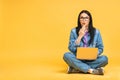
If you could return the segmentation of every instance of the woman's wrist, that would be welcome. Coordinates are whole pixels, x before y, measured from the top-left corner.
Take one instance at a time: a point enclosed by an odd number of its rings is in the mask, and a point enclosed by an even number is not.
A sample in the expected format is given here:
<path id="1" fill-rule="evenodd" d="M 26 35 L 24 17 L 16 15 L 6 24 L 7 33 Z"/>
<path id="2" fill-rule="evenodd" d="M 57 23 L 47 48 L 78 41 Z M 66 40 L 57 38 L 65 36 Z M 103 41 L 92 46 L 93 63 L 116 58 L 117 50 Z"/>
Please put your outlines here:
<path id="1" fill-rule="evenodd" d="M 83 36 L 78 36 L 77 40 L 78 39 L 80 41 L 82 37 Z"/>

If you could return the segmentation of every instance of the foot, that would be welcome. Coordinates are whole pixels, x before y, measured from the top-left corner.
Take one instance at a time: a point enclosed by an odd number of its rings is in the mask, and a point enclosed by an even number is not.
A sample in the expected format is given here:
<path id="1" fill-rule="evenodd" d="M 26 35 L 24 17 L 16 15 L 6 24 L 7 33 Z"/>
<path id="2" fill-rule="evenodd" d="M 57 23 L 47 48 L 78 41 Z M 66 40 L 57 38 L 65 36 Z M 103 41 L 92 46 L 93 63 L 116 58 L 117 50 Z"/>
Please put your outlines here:
<path id="1" fill-rule="evenodd" d="M 93 69 L 92 74 L 99 75 L 104 75 L 104 71 L 103 68 L 96 68 L 98 69 Z"/>
<path id="2" fill-rule="evenodd" d="M 68 74 L 72 73 L 73 68 L 72 67 L 68 67 L 68 71 L 67 72 Z"/>
<path id="3" fill-rule="evenodd" d="M 68 67 L 68 71 L 67 72 L 68 74 L 72 73 L 76 73 L 81 71 L 75 69 L 72 67 Z"/>

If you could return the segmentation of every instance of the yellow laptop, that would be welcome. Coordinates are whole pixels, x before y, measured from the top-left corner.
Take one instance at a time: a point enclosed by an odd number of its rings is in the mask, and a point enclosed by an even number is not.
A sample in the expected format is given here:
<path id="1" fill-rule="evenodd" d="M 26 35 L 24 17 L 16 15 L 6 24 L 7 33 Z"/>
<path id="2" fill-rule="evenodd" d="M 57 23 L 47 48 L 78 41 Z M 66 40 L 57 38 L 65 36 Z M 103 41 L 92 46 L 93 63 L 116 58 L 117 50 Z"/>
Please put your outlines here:
<path id="1" fill-rule="evenodd" d="M 98 52 L 98 48 L 94 48 L 86 47 L 78 47 L 77 50 L 76 57 L 77 59 L 86 60 L 95 60 L 97 58 Z"/>

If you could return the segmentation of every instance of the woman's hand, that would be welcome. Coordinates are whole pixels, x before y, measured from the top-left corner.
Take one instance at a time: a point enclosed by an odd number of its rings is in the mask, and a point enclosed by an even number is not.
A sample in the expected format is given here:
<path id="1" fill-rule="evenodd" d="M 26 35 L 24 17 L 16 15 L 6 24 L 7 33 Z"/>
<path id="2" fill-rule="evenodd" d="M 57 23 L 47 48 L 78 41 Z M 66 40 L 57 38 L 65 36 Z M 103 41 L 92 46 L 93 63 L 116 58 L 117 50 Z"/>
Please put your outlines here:
<path id="1" fill-rule="evenodd" d="M 77 36 L 82 38 L 88 30 L 87 31 L 85 24 L 79 31 L 79 36 Z"/>
<path id="2" fill-rule="evenodd" d="M 79 31 L 79 35 L 75 42 L 78 46 L 79 45 L 82 37 L 83 37 L 88 30 L 86 29 L 86 25 L 84 25 Z"/>

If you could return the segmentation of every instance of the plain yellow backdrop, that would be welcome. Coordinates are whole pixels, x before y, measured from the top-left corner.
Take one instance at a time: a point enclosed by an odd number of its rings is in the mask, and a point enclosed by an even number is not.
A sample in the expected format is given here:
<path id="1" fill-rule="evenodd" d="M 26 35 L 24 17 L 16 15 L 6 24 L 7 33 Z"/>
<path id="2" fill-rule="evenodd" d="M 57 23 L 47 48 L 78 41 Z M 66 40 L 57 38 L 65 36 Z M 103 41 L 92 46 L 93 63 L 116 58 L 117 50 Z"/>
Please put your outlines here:
<path id="1" fill-rule="evenodd" d="M 90 11 L 93 17 L 93 23 L 96 28 L 100 29 L 102 35 L 105 48 L 104 53 L 111 56 L 109 57 L 120 57 L 119 52 L 120 38 L 119 32 L 120 34 L 120 25 L 119 23 L 120 15 L 119 5 L 120 1 L 118 0 L 111 1 L 105 0 L 106 1 L 100 0 L 101 1 L 90 0 L 84 1 L 86 0 L 76 0 L 72 1 L 72 0 L 61 1 L 51 0 L 53 1 L 43 0 L 5 0 L 1 2 L 0 17 L 0 45 L 0 49 L 1 55 L 6 53 L 7 55 L 11 55 L 11 53 L 17 55 L 21 55 L 16 52 L 34 50 L 40 52 L 36 54 L 33 55 L 47 56 L 54 60 L 54 58 L 58 59 L 62 56 L 64 52 L 68 51 L 68 49 L 67 49 L 70 31 L 73 27 L 76 27 L 77 23 L 77 19 L 78 15 L 81 10 L 86 9 Z M 43 54 L 47 52 L 47 55 Z M 56 58 L 56 54 L 58 54 L 57 58 Z M 115 54 L 113 55 L 109 55 L 111 54 Z M 5 57 L 0 56 L 3 58 Z M 13 53 L 11 52 L 14 51 Z"/>
<path id="2" fill-rule="evenodd" d="M 63 54 L 68 51 L 68 45 L 70 30 L 75 27 L 77 26 L 77 19 L 78 15 L 81 10 L 85 9 L 91 12 L 93 18 L 93 22 L 94 26 L 100 30 L 103 40 L 105 48 L 104 49 L 104 54 L 108 56 L 109 58 L 109 63 L 110 65 L 114 64 L 119 64 L 117 61 L 119 60 L 120 54 L 119 48 L 120 42 L 120 1 L 118 0 L 2 0 L 4 1 L 0 1 L 0 64 L 6 66 L 8 66 L 12 64 L 26 64 L 28 63 L 44 65 L 44 64 L 49 65 L 54 65 L 65 66 L 65 64 L 63 60 L 62 59 Z M 111 64 L 112 60 L 113 61 L 115 62 Z"/>

